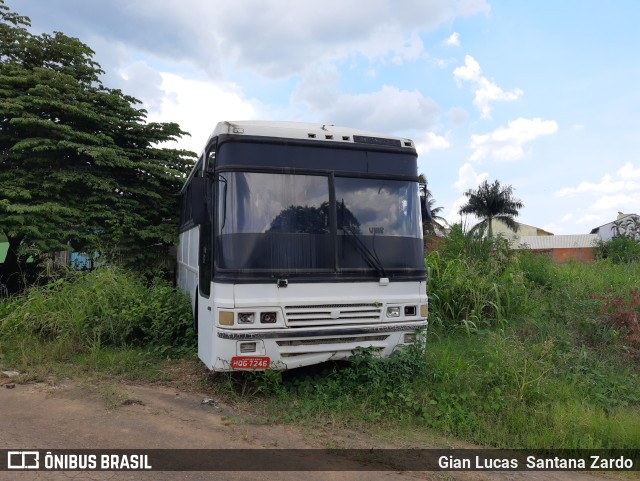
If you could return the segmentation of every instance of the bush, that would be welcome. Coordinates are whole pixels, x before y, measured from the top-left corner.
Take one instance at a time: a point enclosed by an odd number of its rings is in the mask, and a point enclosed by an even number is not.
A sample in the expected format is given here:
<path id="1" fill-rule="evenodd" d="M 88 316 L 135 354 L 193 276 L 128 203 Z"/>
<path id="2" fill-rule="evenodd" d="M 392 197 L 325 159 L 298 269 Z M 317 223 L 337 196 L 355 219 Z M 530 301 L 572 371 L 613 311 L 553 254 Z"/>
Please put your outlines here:
<path id="1" fill-rule="evenodd" d="M 640 262 L 640 241 L 632 237 L 621 235 L 613 238 L 607 242 L 599 241 L 596 245 L 596 251 L 599 258 L 604 259 L 608 259 L 614 263 L 625 263 Z"/>
<path id="2" fill-rule="evenodd" d="M 609 289 L 605 294 L 596 297 L 603 300 L 601 309 L 602 317 L 599 322 L 604 331 L 610 339 L 621 342 L 624 347 L 629 350 L 633 358 L 640 359 L 640 289 L 631 289 L 627 296 L 614 293 Z"/>
<path id="3" fill-rule="evenodd" d="M 32 335 L 42 342 L 62 342 L 77 352 L 97 346 L 158 346 L 183 347 L 192 346 L 194 337 L 189 301 L 183 294 L 176 291 L 165 281 L 157 279 L 148 283 L 131 272 L 118 268 L 105 267 L 94 271 L 66 272 L 62 277 L 43 286 L 31 288 L 24 294 L 9 300 L 0 312 L 0 336 Z"/>
<path id="4" fill-rule="evenodd" d="M 559 287 L 559 278 L 553 260 L 545 254 L 535 253 L 528 250 L 522 250 L 519 255 L 518 259 L 520 268 L 527 282 L 535 286 L 540 287 L 546 290 L 553 289 Z"/>
<path id="5" fill-rule="evenodd" d="M 429 273 L 428 286 L 431 320 L 448 328 L 462 328 L 475 331 L 482 328 L 495 327 L 504 328 L 506 322 L 526 308 L 527 291 L 522 273 L 516 269 L 515 255 L 503 237 L 483 238 L 474 234 L 465 234 L 459 225 L 454 227 L 449 237 L 444 240 L 439 250 L 429 254 L 426 259 L 426 265 Z"/>

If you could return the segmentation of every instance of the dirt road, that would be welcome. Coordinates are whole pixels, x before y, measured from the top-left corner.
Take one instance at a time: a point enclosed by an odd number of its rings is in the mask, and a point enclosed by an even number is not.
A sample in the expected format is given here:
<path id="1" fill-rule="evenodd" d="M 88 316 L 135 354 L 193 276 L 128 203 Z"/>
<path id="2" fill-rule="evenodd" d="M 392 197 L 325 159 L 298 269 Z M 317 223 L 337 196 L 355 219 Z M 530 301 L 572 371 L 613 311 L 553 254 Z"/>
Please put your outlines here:
<path id="1" fill-rule="evenodd" d="M 235 421 L 237 417 L 231 408 L 216 402 L 202 403 L 206 395 L 158 385 L 112 384 L 94 386 L 70 382 L 54 385 L 42 384 L 17 384 L 10 389 L 0 385 L 0 449 L 78 449 L 82 448 L 117 449 L 193 448 L 204 449 L 235 448 L 301 448 L 312 447 L 298 431 L 290 427 L 278 425 L 255 425 Z M 383 472 L 372 470 L 353 471 L 361 466 L 355 461 L 336 456 L 331 462 L 333 467 L 352 471 L 295 472 L 271 471 L 210 472 L 0 472 L 0 480 L 138 480 L 177 480 L 222 479 L 260 481 L 265 480 L 363 480 L 405 481 L 418 479 L 441 480 L 543 480 L 603 480 L 590 475 L 574 473 L 511 473 Z"/>

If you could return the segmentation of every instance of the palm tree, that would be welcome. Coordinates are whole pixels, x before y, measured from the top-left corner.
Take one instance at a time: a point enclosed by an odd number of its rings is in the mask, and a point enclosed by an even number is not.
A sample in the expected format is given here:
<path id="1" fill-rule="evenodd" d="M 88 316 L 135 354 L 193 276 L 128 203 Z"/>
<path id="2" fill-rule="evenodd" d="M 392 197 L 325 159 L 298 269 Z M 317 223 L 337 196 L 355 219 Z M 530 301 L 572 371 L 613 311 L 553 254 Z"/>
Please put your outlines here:
<path id="1" fill-rule="evenodd" d="M 448 224 L 445 218 L 440 215 L 444 208 L 445 207 L 435 207 L 436 201 L 432 194 L 428 188 L 426 178 L 424 174 L 419 174 L 419 183 L 424 185 L 425 195 L 426 195 L 427 207 L 431 215 L 431 222 L 423 222 L 424 232 L 427 235 L 436 235 L 436 228 L 441 232 L 445 232 L 447 228 Z"/>
<path id="2" fill-rule="evenodd" d="M 518 216 L 519 212 L 524 206 L 520 200 L 513 197 L 513 189 L 511 185 L 504 187 L 501 186 L 499 181 L 497 180 L 490 184 L 485 180 L 476 190 L 470 189 L 464 193 L 468 200 L 466 204 L 461 207 L 459 214 L 473 214 L 482 220 L 470 230 L 474 231 L 478 229 L 488 229 L 488 236 L 492 238 L 492 223 L 493 219 L 500 220 L 515 232 L 519 226 L 513 218 Z"/>
<path id="3" fill-rule="evenodd" d="M 632 214 L 628 215 L 623 214 L 622 212 L 618 212 L 618 219 L 613 222 L 613 229 L 616 236 L 623 236 L 635 239 L 640 240 L 640 217 Z"/>

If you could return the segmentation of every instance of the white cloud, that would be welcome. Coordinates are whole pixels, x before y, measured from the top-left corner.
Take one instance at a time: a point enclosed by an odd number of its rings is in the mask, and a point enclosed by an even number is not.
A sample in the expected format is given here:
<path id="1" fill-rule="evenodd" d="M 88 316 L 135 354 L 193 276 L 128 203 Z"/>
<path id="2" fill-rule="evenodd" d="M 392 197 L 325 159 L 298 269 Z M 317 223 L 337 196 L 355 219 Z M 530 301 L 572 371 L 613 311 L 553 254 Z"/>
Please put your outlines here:
<path id="1" fill-rule="evenodd" d="M 304 74 L 303 79 L 298 85 L 291 96 L 292 102 L 304 103 L 309 105 L 315 109 L 320 109 L 327 108 L 335 103 L 339 94 L 340 75 L 336 66 L 331 64 L 322 64 L 309 70 Z"/>
<path id="2" fill-rule="evenodd" d="M 640 187 L 639 186 L 635 192 L 619 193 L 611 195 L 605 195 L 600 197 L 590 205 L 590 210 L 598 212 L 614 212 L 636 213 L 624 208 L 624 207 L 637 209 L 640 204 Z"/>
<path id="3" fill-rule="evenodd" d="M 361 94 L 346 94 L 338 92 L 338 72 L 329 68 L 307 74 L 292 96 L 293 101 L 307 106 L 314 114 L 314 121 L 320 115 L 324 121 L 338 125 L 346 125 L 357 128 L 383 133 L 421 131 L 430 130 L 441 110 L 434 100 L 424 97 L 418 90 L 408 91 L 393 86 L 383 85 L 378 91 Z"/>
<path id="4" fill-rule="evenodd" d="M 639 213 L 640 201 L 640 168 L 636 168 L 632 162 L 627 162 L 613 174 L 608 173 L 602 176 L 599 182 L 581 181 L 574 187 L 566 187 L 556 191 L 554 196 L 564 198 L 563 202 L 571 202 L 577 206 L 574 214 L 575 224 L 592 228 L 614 221 L 617 217 L 618 212 L 628 213 Z"/>
<path id="5" fill-rule="evenodd" d="M 450 65 L 456 62 L 456 58 L 446 58 L 448 59 L 440 58 L 430 58 L 429 60 L 429 64 L 432 65 L 437 68 L 443 70 L 449 68 Z"/>
<path id="6" fill-rule="evenodd" d="M 628 163 L 617 172 L 618 179 L 614 179 L 610 174 L 605 174 L 601 179 L 599 183 L 593 183 L 585 181 L 580 182 L 576 187 L 568 187 L 558 190 L 555 195 L 561 197 L 583 194 L 595 194 L 608 195 L 623 192 L 631 192 L 640 191 L 640 183 L 630 179 L 636 178 L 640 179 L 640 169 L 634 170 L 631 163 Z"/>
<path id="7" fill-rule="evenodd" d="M 325 0 L 320 8 L 315 4 L 285 0 L 252 0 L 241 3 L 244 12 L 238 12 L 238 4 L 229 3 L 221 8 L 217 4 L 213 14 L 222 18 L 223 22 L 217 22 L 217 34 L 236 48 L 237 62 L 252 69 L 259 69 L 268 76 L 282 76 L 318 62 L 345 58 L 355 55 L 363 55 L 371 60 L 388 60 L 396 63 L 418 58 L 423 53 L 424 47 L 418 33 L 431 30 L 460 16 L 467 16 L 488 11 L 488 6 L 485 1 L 415 0 L 406 0 L 399 9 L 398 4 L 392 0 L 358 0 L 347 2 L 340 0 Z M 253 15 L 248 12 L 260 12 Z"/>
<path id="8" fill-rule="evenodd" d="M 550 232 L 556 235 L 564 234 L 565 230 L 562 225 L 558 225 L 554 223 L 550 223 L 543 226 L 542 225 L 542 229 L 548 232 Z"/>
<path id="9" fill-rule="evenodd" d="M 476 173 L 473 167 L 469 162 L 459 168 L 458 177 L 457 181 L 452 186 L 462 193 L 468 190 L 477 188 L 482 182 L 488 178 L 488 173 Z"/>
<path id="10" fill-rule="evenodd" d="M 427 132 L 423 134 L 418 136 L 413 139 L 416 145 L 416 148 L 419 155 L 424 155 L 428 153 L 433 150 L 440 150 L 444 149 L 449 148 L 451 144 L 446 136 L 440 136 L 432 132 Z"/>
<path id="11" fill-rule="evenodd" d="M 622 168 L 617 171 L 618 176 L 624 179 L 640 179 L 640 167 L 635 169 L 631 162 L 627 162 Z"/>
<path id="12" fill-rule="evenodd" d="M 475 96 L 473 103 L 478 108 L 481 113 L 482 118 L 491 118 L 491 102 L 496 101 L 512 101 L 517 99 L 523 94 L 522 90 L 517 88 L 509 92 L 505 92 L 499 87 L 493 81 L 482 75 L 482 70 L 478 62 L 471 55 L 465 55 L 465 65 L 456 68 L 453 73 L 455 79 L 459 86 L 466 82 L 471 84 Z"/>
<path id="13" fill-rule="evenodd" d="M 465 55 L 465 65 L 454 69 L 454 77 L 459 84 L 464 81 L 469 82 L 479 82 L 482 77 L 481 74 L 481 69 L 479 64 L 471 55 Z"/>
<path id="14" fill-rule="evenodd" d="M 168 73 L 161 73 L 162 83 L 161 87 L 164 95 L 159 108 L 149 112 L 148 117 L 150 121 L 166 122 L 177 122 L 183 130 L 190 133 L 192 137 L 185 137 L 179 141 L 178 146 L 198 153 L 204 148 L 206 141 L 218 122 L 224 120 L 252 119 L 256 117 L 256 106 L 244 99 L 238 89 L 233 85 L 218 86 L 211 83 L 187 79 Z"/>
<path id="15" fill-rule="evenodd" d="M 575 222 L 576 225 L 580 225 L 597 227 L 615 219 L 615 215 L 613 218 L 600 214 L 584 214 L 579 217 Z"/>
<path id="16" fill-rule="evenodd" d="M 584 195 L 584 207 L 576 209 L 574 225 L 585 226 L 586 230 L 590 230 L 594 228 L 616 220 L 618 213 L 622 212 L 626 214 L 634 213 L 638 213 L 638 207 L 640 204 L 640 189 L 632 192 L 609 194 L 605 194 L 594 198 L 590 195 Z"/>
<path id="17" fill-rule="evenodd" d="M 510 122 L 506 128 L 502 126 L 489 134 L 479 135 L 472 135 L 470 146 L 473 150 L 470 160 L 477 161 L 487 158 L 491 158 L 498 161 L 507 161 L 516 160 L 524 156 L 524 151 L 523 147 L 525 143 L 533 140 L 543 135 L 549 135 L 554 133 L 558 130 L 558 126 L 557 122 L 550 120 L 543 120 L 539 118 L 529 119 L 519 118 Z"/>
<path id="18" fill-rule="evenodd" d="M 400 7 L 394 0 L 326 0 L 320 4 L 287 0 L 245 0 L 241 2 L 210 2 L 202 0 L 111 0 L 107 2 L 79 2 L 75 0 L 57 0 L 46 2 L 38 0 L 23 0 L 22 12 L 34 18 L 33 11 L 45 22 L 56 25 L 56 29 L 84 39 L 102 37 L 113 43 L 122 42 L 141 53 L 172 62 L 187 62 L 217 76 L 228 66 L 273 78 L 286 78 L 317 63 L 361 55 L 371 60 L 398 62 L 419 58 L 424 49 L 420 34 L 451 22 L 456 18 L 490 11 L 485 0 L 405 0 Z"/>
<path id="19" fill-rule="evenodd" d="M 460 46 L 460 37 L 458 33 L 457 32 L 453 32 L 448 38 L 444 40 L 443 44 L 446 46 Z"/>

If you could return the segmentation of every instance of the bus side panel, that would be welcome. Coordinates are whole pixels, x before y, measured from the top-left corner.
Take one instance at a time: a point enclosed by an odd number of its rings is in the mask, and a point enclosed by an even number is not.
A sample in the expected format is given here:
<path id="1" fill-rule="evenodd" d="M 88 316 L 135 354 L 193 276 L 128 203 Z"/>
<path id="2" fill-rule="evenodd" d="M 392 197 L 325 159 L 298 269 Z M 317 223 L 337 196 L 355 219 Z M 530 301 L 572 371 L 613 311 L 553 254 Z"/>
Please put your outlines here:
<path id="1" fill-rule="evenodd" d="M 198 300 L 198 357 L 211 369 L 211 359 L 213 355 L 214 347 L 212 342 L 212 338 L 214 331 L 214 326 L 213 322 L 214 318 L 213 299 L 213 291 L 210 297 L 206 297 L 197 292 Z"/>
<path id="2" fill-rule="evenodd" d="M 193 228 L 180 234 L 179 243 L 179 247 L 177 252 L 178 272 L 177 284 L 180 290 L 188 294 L 190 297 L 192 308 L 195 308 L 198 273 L 197 260 L 197 250 L 193 251 L 194 242 L 197 247 L 198 233 L 198 228 Z M 195 315 L 195 311 L 192 313 Z"/>
<path id="3" fill-rule="evenodd" d="M 202 304 L 208 306 L 203 309 L 199 307 L 201 315 L 199 320 L 198 351 L 199 358 L 203 361 L 208 368 L 214 370 L 214 366 L 218 361 L 218 357 L 224 359 L 225 370 L 229 370 L 229 364 L 231 357 L 235 356 L 236 342 L 231 343 L 218 338 L 217 333 L 219 328 L 217 325 L 218 319 L 218 315 L 221 310 L 231 310 L 235 308 L 234 297 L 234 285 L 230 284 L 212 283 L 210 298 L 200 297 Z"/>

